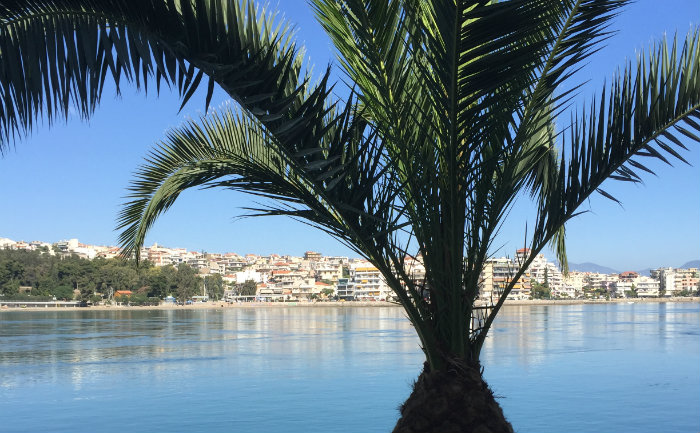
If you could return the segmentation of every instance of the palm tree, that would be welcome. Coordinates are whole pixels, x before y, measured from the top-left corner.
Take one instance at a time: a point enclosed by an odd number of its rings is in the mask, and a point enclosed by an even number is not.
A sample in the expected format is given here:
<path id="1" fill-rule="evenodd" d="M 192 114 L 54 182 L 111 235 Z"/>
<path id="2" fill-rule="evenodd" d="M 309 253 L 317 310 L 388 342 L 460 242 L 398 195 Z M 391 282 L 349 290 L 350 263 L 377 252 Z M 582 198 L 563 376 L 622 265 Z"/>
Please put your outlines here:
<path id="1" fill-rule="evenodd" d="M 487 334 L 507 296 L 539 251 L 551 244 L 565 264 L 564 227 L 584 201 L 596 192 L 614 200 L 600 185 L 608 179 L 639 183 L 644 158 L 680 159 L 681 136 L 700 142 L 700 42 L 697 30 L 682 45 L 661 43 L 617 75 L 592 104 L 577 110 L 557 128 L 557 116 L 568 110 L 574 90 L 557 91 L 609 35 L 608 24 L 627 0 L 421 0 L 311 0 L 319 21 L 332 39 L 352 89 L 343 101 L 333 95 L 329 71 L 313 82 L 286 23 L 247 1 L 201 0 L 30 0 L 1 2 L 0 11 L 0 117 L 3 145 L 30 129 L 42 114 L 51 122 L 67 113 L 72 106 L 87 118 L 99 102 L 107 75 L 119 86 L 123 79 L 145 90 L 164 84 L 178 88 L 184 105 L 207 77 L 207 106 L 217 85 L 237 103 L 172 130 L 139 170 L 119 219 L 124 254 L 138 256 L 148 229 L 186 188 L 220 187 L 247 192 L 267 200 L 252 215 L 288 215 L 326 231 L 372 262 L 382 273 L 417 332 L 426 358 L 425 366 L 401 412 L 395 431 L 513 431 L 481 375 L 479 356 Z M 528 253 L 495 303 L 478 305 L 480 275 L 489 256 L 492 241 L 517 195 L 529 194 L 539 211 L 526 239 Z M 413 281 L 405 258 L 419 255 L 426 269 L 425 280 Z"/>

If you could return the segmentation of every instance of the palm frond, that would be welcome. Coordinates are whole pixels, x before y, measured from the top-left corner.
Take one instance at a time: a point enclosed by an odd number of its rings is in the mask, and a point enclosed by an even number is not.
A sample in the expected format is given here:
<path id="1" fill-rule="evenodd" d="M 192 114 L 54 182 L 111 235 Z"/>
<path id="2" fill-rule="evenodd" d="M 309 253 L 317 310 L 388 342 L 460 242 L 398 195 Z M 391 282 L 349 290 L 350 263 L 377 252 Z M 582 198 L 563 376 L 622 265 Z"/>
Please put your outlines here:
<path id="1" fill-rule="evenodd" d="M 334 178 L 328 175 L 329 171 L 340 174 L 336 167 L 343 167 L 342 155 L 332 155 L 328 148 L 319 146 L 312 162 L 302 165 L 311 152 L 303 152 L 297 155 L 297 161 L 290 159 L 263 125 L 253 117 L 227 108 L 222 113 L 215 112 L 197 122 L 191 121 L 182 127 L 169 131 L 166 141 L 150 154 L 145 164 L 137 173 L 137 179 L 130 187 L 131 194 L 120 216 L 119 229 L 123 229 L 120 239 L 125 254 L 138 254 L 138 249 L 143 243 L 145 235 L 157 217 L 171 206 L 182 191 L 196 186 L 219 187 L 245 191 L 250 194 L 282 201 L 290 205 L 303 205 L 307 201 L 313 206 L 324 206 L 322 199 L 314 190 L 316 186 L 333 182 Z"/>
<path id="2" fill-rule="evenodd" d="M 132 193 L 120 217 L 119 229 L 123 231 L 120 237 L 125 254 L 137 254 L 147 232 L 157 217 L 171 205 L 183 190 L 198 186 L 234 189 L 279 202 L 281 206 L 253 209 L 261 214 L 289 216 L 306 220 L 345 242 L 350 242 L 364 254 L 376 255 L 383 249 L 376 247 L 403 227 L 395 207 L 397 189 L 389 171 L 382 164 L 381 146 L 371 132 L 367 133 L 363 122 L 354 122 L 350 103 L 341 115 L 329 114 L 336 122 L 316 139 L 317 145 L 293 155 L 255 118 L 229 109 L 187 124 L 168 133 L 167 140 L 151 153 L 130 189 Z"/>
<path id="3" fill-rule="evenodd" d="M 49 122 L 68 115 L 72 105 L 82 117 L 89 117 L 101 99 L 105 78 L 111 76 L 119 89 L 124 78 L 145 90 L 154 83 L 157 91 L 163 82 L 178 89 L 184 106 L 201 82 L 205 74 L 208 78 L 206 105 L 210 102 L 215 83 L 272 129 L 298 140 L 301 129 L 316 121 L 325 104 L 326 90 L 311 88 L 306 77 L 302 76 L 301 58 L 292 40 L 289 26 L 264 10 L 255 7 L 253 1 L 231 2 L 223 0 L 124 0 L 120 1 L 54 0 L 10 1 L 0 4 L 0 101 L 0 151 L 7 149 L 8 141 L 29 131 L 40 116 L 46 115 Z M 302 114 L 308 118 L 301 126 L 293 124 Z M 315 101 L 321 108 L 311 109 L 311 101 Z"/>
<path id="4" fill-rule="evenodd" d="M 329 114 L 336 122 L 318 140 L 316 149 L 309 148 L 293 156 L 261 122 L 249 115 L 228 110 L 201 119 L 169 132 L 166 141 L 150 154 L 129 188 L 131 192 L 119 216 L 118 227 L 122 252 L 126 256 L 134 255 L 138 258 L 147 233 L 158 217 L 172 205 L 184 190 L 195 187 L 234 189 L 265 199 L 273 205 L 248 209 L 255 215 L 284 215 L 299 220 L 328 233 L 369 259 L 387 275 L 390 284 L 419 332 L 424 336 L 430 332 L 425 327 L 426 310 L 421 297 L 413 286 L 406 287 L 393 273 L 399 260 L 396 251 L 402 251 L 397 233 L 407 225 L 403 212 L 397 201 L 401 189 L 392 172 L 382 165 L 383 156 L 381 143 L 371 131 L 365 130 L 366 124 L 350 103 L 340 115 Z"/>
<path id="5" fill-rule="evenodd" d="M 634 182 L 641 181 L 640 172 L 653 172 L 639 161 L 644 158 L 658 159 L 666 163 L 674 159 L 686 162 L 681 153 L 687 149 L 683 142 L 700 142 L 700 53 L 700 32 L 696 31 L 689 35 L 679 52 L 676 39 L 670 46 L 665 42 L 653 47 L 648 55 L 640 54 L 636 66 L 629 65 L 613 82 L 609 89 L 603 88 L 599 101 L 595 101 L 581 116 L 575 116 L 568 134 L 564 135 L 564 149 L 569 149 L 570 156 L 562 173 L 560 183 L 548 198 L 547 211 L 542 209 L 543 228 L 559 224 L 561 219 L 555 216 L 562 213 L 570 215 L 595 191 L 615 199 L 600 188 L 607 179 Z"/>
<path id="6" fill-rule="evenodd" d="M 675 39 L 670 48 L 665 42 L 653 47 L 648 57 L 640 54 L 635 68 L 631 64 L 615 79 L 610 88 L 604 87 L 599 101 L 595 101 L 581 116 L 573 115 L 572 124 L 563 136 L 563 141 L 558 171 L 551 170 L 547 181 L 542 183 L 537 219 L 530 242 L 531 253 L 502 295 L 486 320 L 480 334 L 474 337 L 477 351 L 483 343 L 485 336 L 510 290 L 534 257 L 545 245 L 554 240 L 558 255 L 562 257 L 563 227 L 568 221 L 579 213 L 578 209 L 588 197 L 597 192 L 612 200 L 618 201 L 600 186 L 608 179 L 637 182 L 641 179 L 639 171 L 652 172 L 632 157 L 653 158 L 668 163 L 673 159 L 685 161 L 680 152 L 686 149 L 681 137 L 700 143 L 700 36 L 700 30 L 688 36 L 679 53 Z"/>

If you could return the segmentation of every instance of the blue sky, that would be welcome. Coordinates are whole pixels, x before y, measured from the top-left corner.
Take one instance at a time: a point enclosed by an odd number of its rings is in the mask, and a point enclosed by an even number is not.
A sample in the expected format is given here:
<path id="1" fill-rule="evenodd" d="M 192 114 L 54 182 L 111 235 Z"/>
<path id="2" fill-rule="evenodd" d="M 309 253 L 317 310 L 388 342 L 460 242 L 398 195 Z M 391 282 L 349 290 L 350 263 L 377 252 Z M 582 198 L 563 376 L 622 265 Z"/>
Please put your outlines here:
<path id="1" fill-rule="evenodd" d="M 40 127 L 0 160 L 0 202 L 4 203 L 0 217 L 0 236 L 18 240 L 41 240 L 53 242 L 68 238 L 78 238 L 86 244 L 116 244 L 115 220 L 132 174 L 152 145 L 162 138 L 168 129 L 202 113 L 204 97 L 199 93 L 179 115 L 177 94 L 164 92 L 158 97 L 125 88 L 121 98 L 106 90 L 101 106 L 87 124 L 75 118 L 64 124 Z M 658 176 L 644 176 L 645 185 L 633 185 L 610 181 L 605 186 L 606 190 L 623 201 L 622 207 L 602 197 L 594 197 L 585 207 L 589 212 L 573 220 L 567 227 L 568 253 L 571 262 L 594 262 L 621 270 L 661 266 L 679 266 L 687 261 L 700 258 L 700 149 L 693 143 L 685 157 L 693 166 L 678 163 L 671 167 L 650 163 Z M 219 190 L 208 191 L 192 190 L 184 194 L 170 211 L 157 222 L 147 239 L 147 245 L 154 243 L 200 251 L 268 254 L 273 253 L 300 255 L 307 250 L 315 250 L 327 255 L 355 255 L 334 239 L 300 223 L 283 218 L 236 219 L 241 207 L 251 202 L 245 195 Z M 619 31 L 579 74 L 578 80 L 589 80 L 580 92 L 579 105 L 588 99 L 617 68 L 666 34 L 672 37 L 676 32 L 682 37 L 700 23 L 700 5 L 697 0 L 640 0 L 630 6 L 614 21 L 613 28 Z M 307 48 L 307 55 L 318 72 L 334 59 L 332 47 L 303 0 L 287 0 L 277 6 L 288 20 L 297 25 L 297 40 Z M 502 247 L 495 255 L 511 254 L 522 245 L 526 221 L 532 221 L 531 208 L 525 199 L 515 206 L 496 243 Z M 227 101 L 225 95 L 219 91 L 212 102 L 214 107 Z M 335 67 L 336 77 L 342 78 L 341 72 Z"/>

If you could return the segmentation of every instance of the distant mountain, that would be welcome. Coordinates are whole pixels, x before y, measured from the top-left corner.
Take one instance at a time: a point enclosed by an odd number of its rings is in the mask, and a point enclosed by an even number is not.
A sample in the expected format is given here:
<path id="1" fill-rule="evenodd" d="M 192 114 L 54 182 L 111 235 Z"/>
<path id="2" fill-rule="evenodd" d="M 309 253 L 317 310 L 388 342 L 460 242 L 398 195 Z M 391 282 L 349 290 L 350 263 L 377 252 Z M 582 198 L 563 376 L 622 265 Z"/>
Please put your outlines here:
<path id="1" fill-rule="evenodd" d="M 571 271 L 588 272 L 611 274 L 619 274 L 620 271 L 604 266 L 589 262 L 581 263 L 577 263 L 569 262 L 569 268 Z M 678 267 L 681 268 L 700 268 L 700 260 L 692 260 Z M 639 270 L 635 270 L 639 275 L 650 276 L 652 267 Z M 555 262 L 560 269 L 561 267 L 555 259 Z"/>
<path id="2" fill-rule="evenodd" d="M 699 268 L 700 266 L 700 260 L 694 260 L 686 263 L 679 267 L 682 268 Z"/>
<path id="3" fill-rule="evenodd" d="M 569 262 L 569 269 L 582 272 L 593 272 L 611 274 L 618 274 L 621 272 L 614 269 L 589 262 L 583 263 L 578 264 Z M 696 268 L 700 267 L 700 260 L 694 260 L 686 263 L 678 268 Z M 636 270 L 639 275 L 648 276 L 651 274 L 651 268 L 644 268 L 646 269 Z"/>
<path id="4" fill-rule="evenodd" d="M 647 268 L 640 270 L 636 271 L 639 275 L 644 276 L 650 276 L 651 274 L 651 268 Z"/>
<path id="5" fill-rule="evenodd" d="M 700 260 L 694 260 L 686 263 L 681 266 L 677 267 L 680 268 L 696 268 L 700 267 Z M 649 276 L 650 276 L 652 268 L 648 268 L 641 270 L 637 271 L 640 275 Z"/>
<path id="6" fill-rule="evenodd" d="M 584 272 L 588 272 L 603 273 L 607 274 L 620 273 L 617 270 L 604 266 L 589 262 L 581 263 L 575 263 L 569 262 L 569 269 L 575 271 Z"/>

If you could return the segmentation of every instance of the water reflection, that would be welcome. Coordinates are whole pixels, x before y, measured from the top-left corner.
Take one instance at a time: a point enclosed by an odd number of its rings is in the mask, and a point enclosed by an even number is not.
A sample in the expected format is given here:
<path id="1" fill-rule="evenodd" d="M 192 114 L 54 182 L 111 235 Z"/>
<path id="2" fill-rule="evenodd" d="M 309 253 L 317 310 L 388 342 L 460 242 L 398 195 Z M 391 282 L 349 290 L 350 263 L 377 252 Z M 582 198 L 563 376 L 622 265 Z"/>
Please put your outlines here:
<path id="1" fill-rule="evenodd" d="M 572 305 L 568 306 L 505 306 L 497 319 L 494 327 L 484 346 L 483 358 L 485 365 L 499 365 L 515 363 L 526 366 L 540 364 L 554 355 L 570 352 L 621 350 L 651 350 L 671 352 L 684 348 L 689 342 L 688 335 L 697 335 L 699 304 L 681 303 L 636 303 L 631 304 Z"/>
<path id="2" fill-rule="evenodd" d="M 0 365 L 4 368 L 15 367 L 25 374 L 35 374 L 22 366 L 41 365 L 49 380 L 54 379 L 56 369 L 73 368 L 76 379 L 83 377 L 79 369 L 98 364 L 107 368 L 119 368 L 117 364 L 130 363 L 130 369 L 142 368 L 168 371 L 162 366 L 175 361 L 227 358 L 238 368 L 249 357 L 261 358 L 254 365 L 245 366 L 252 373 L 264 372 L 270 359 L 283 357 L 292 369 L 314 364 L 329 357 L 343 363 L 348 354 L 371 354 L 378 356 L 415 352 L 418 348 L 411 328 L 399 308 L 316 308 L 312 309 L 291 308 L 249 308 L 218 310 L 139 310 L 2 313 L 0 317 L 2 345 L 0 349 Z M 503 309 L 485 345 L 483 359 L 487 365 L 514 362 L 525 365 L 540 363 L 552 353 L 652 347 L 673 350 L 691 332 L 697 331 L 698 304 L 668 304 L 662 303 L 553 306 L 508 306 Z M 145 365 L 156 361 L 159 366 Z"/>
<path id="3" fill-rule="evenodd" d="M 178 374 L 195 374 L 199 363 L 215 360 L 225 360 L 226 368 L 246 371 L 250 375 L 266 374 L 270 368 L 282 366 L 290 372 L 330 362 L 346 368 L 357 365 L 357 358 L 349 354 L 366 354 L 375 362 L 382 362 L 385 357 L 403 353 L 416 353 L 417 346 L 412 329 L 398 308 L 316 308 L 312 309 L 291 308 L 248 308 L 217 310 L 136 310 L 41 312 L 8 312 L 0 315 L 2 345 L 0 349 L 0 367 L 12 371 L 12 379 L 2 380 L 5 387 L 25 381 L 55 382 L 68 371 L 74 385 L 79 386 L 87 378 L 121 369 L 166 380 L 177 369 Z"/>
<path id="4" fill-rule="evenodd" d="M 349 354 L 367 354 L 374 362 L 403 353 L 415 353 L 419 350 L 414 334 L 400 308 L 316 308 L 312 309 L 291 308 L 248 308 L 217 310 L 135 310 L 44 312 L 6 312 L 0 315 L 0 367 L 17 369 L 18 376 L 33 380 L 40 365 L 40 380 L 55 380 L 57 371 L 71 368 L 75 383 L 82 382 L 86 372 L 94 373 L 95 368 L 119 369 L 121 364 L 129 364 L 129 370 L 146 370 L 150 374 L 168 373 L 171 364 L 187 361 L 190 368 L 196 369 L 195 362 L 225 358 L 231 368 L 244 368 L 251 374 L 261 374 L 282 358 L 290 370 L 316 365 L 327 359 L 349 368 L 349 361 L 355 366 L 359 359 Z M 686 341 L 688 335 L 697 332 L 698 305 L 661 303 L 552 306 L 505 306 L 484 346 L 483 359 L 485 365 L 516 363 L 523 365 L 540 364 L 553 354 L 582 351 L 637 349 L 675 350 Z"/>
<path id="5" fill-rule="evenodd" d="M 390 431 L 398 405 L 408 395 L 411 382 L 421 369 L 423 358 L 414 332 L 400 308 L 278 307 L 211 310 L 139 310 L 35 312 L 0 311 L 0 408 L 13 416 L 3 419 L 2 431 L 37 431 L 50 420 L 56 431 L 87 431 L 80 420 L 83 413 L 94 413 L 103 432 L 178 431 L 309 432 Z M 553 306 L 505 306 L 486 342 L 482 356 L 489 382 L 498 394 L 509 396 L 501 402 L 519 431 L 651 431 L 660 413 L 669 432 L 698 430 L 688 414 L 697 413 L 700 357 L 700 304 L 642 304 L 620 304 Z"/>

